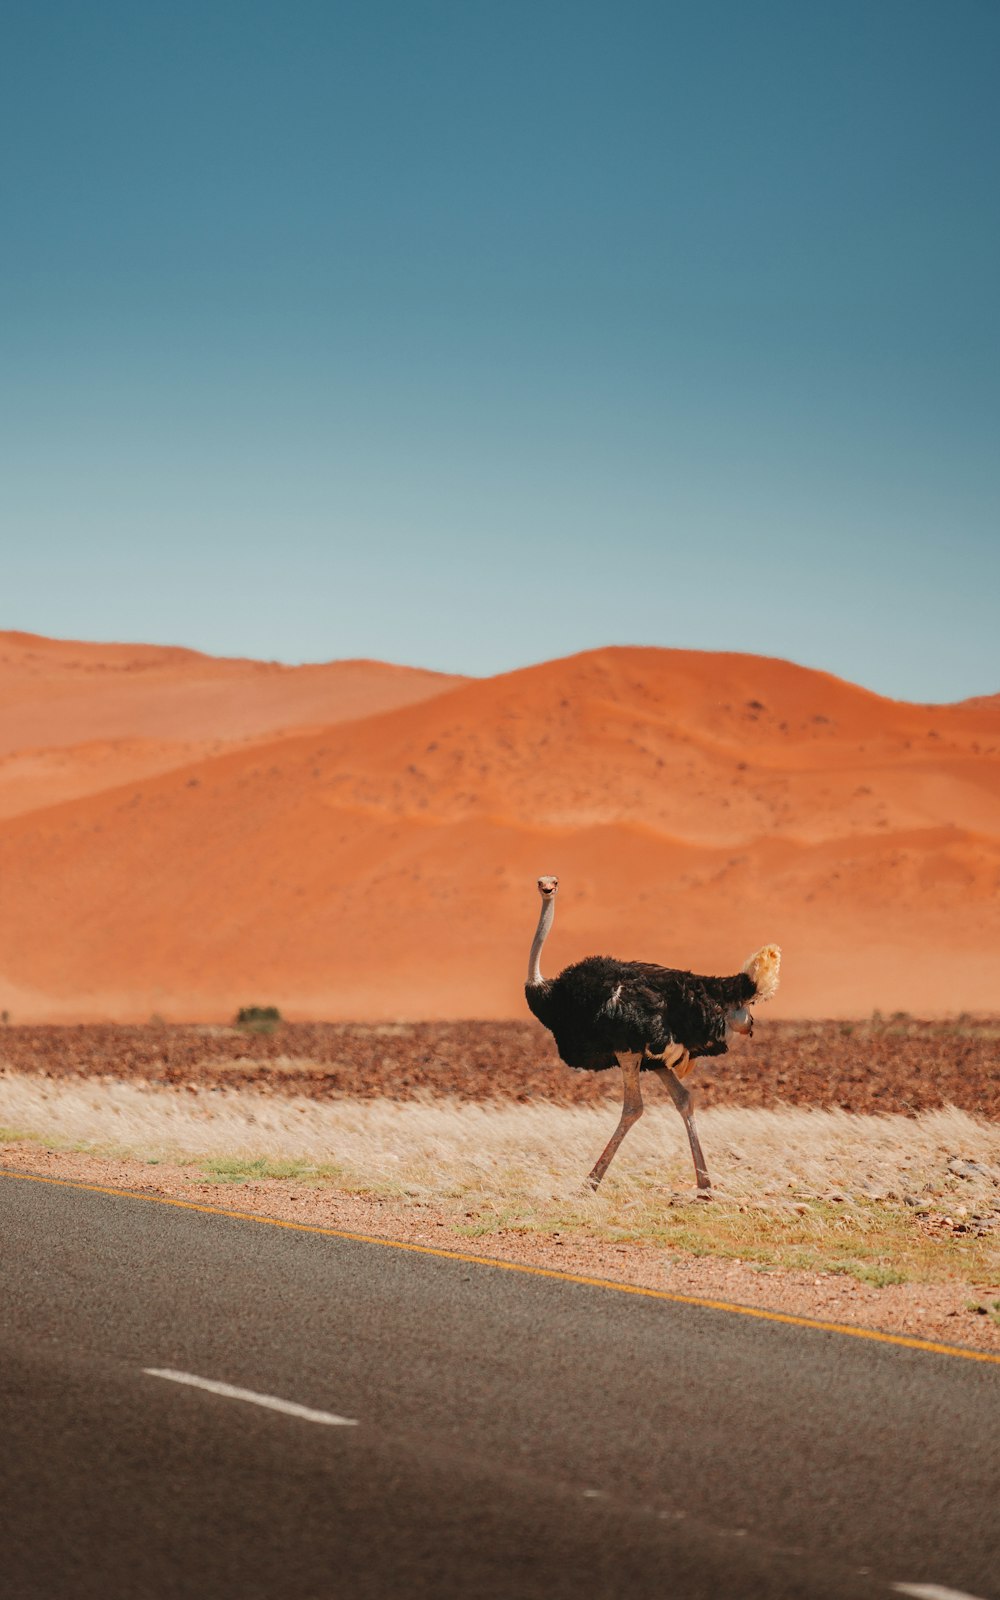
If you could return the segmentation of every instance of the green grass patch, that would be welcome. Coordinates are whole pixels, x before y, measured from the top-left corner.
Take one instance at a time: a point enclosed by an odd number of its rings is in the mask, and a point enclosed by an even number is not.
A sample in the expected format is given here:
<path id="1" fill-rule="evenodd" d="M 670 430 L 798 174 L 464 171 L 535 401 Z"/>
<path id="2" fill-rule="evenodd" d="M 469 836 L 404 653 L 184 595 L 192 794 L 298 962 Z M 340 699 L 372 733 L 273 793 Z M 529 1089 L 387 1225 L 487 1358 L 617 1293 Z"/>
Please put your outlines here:
<path id="1" fill-rule="evenodd" d="M 1000 1300 L 995 1300 L 988 1304 L 975 1300 L 970 1300 L 966 1304 L 967 1311 L 987 1316 L 1000 1327 Z"/>
<path id="2" fill-rule="evenodd" d="M 825 1270 L 854 1277 L 859 1281 L 881 1287 L 908 1281 L 908 1274 L 896 1267 L 875 1262 L 839 1261 Z"/>
<path id="3" fill-rule="evenodd" d="M 780 1269 L 845 1275 L 879 1287 L 906 1282 L 995 1281 L 1000 1272 L 996 1242 L 971 1236 L 930 1238 L 908 1209 L 874 1203 L 854 1204 L 814 1202 L 801 1213 L 787 1206 L 740 1206 L 724 1201 L 655 1204 L 652 1197 L 617 1204 L 604 1198 L 581 1202 L 576 1209 L 511 1204 L 501 1212 L 466 1198 L 466 1217 L 453 1225 L 458 1236 L 475 1239 L 502 1232 L 596 1239 L 640 1245 L 689 1256 L 738 1259 L 763 1272 Z M 999 1307 L 986 1313 L 1000 1316 Z"/>
<path id="4" fill-rule="evenodd" d="M 993 1300 L 990 1304 L 986 1305 L 973 1302 L 967 1308 L 986 1315 L 995 1323 L 1000 1327 L 1000 1300 Z"/>
<path id="5" fill-rule="evenodd" d="M 204 1176 L 214 1182 L 235 1184 L 270 1179 L 287 1180 L 291 1179 L 308 1182 L 330 1181 L 340 1176 L 335 1166 L 314 1164 L 299 1160 L 219 1158 L 203 1160 L 200 1164 Z"/>

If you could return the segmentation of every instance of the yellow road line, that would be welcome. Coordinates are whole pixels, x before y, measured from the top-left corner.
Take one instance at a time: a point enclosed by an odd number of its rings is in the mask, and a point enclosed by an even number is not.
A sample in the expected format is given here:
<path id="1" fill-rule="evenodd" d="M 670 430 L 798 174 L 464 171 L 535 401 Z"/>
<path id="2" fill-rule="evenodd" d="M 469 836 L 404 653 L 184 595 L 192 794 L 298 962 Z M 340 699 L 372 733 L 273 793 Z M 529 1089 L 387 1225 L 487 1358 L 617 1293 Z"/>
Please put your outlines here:
<path id="1" fill-rule="evenodd" d="M 0 1168 L 1 1177 L 157 1204 L 242 1221 L 493 1268 L 667 1302 L 689 1305 L 762 1320 L 840 1334 L 845 1336 L 941 1354 L 962 1359 L 1000 1365 L 1000 1355 L 786 1313 L 754 1308 L 719 1300 L 605 1280 L 559 1270 L 459 1252 L 450 1249 L 388 1239 L 309 1224 L 251 1214 L 163 1196 L 152 1195 Z"/>

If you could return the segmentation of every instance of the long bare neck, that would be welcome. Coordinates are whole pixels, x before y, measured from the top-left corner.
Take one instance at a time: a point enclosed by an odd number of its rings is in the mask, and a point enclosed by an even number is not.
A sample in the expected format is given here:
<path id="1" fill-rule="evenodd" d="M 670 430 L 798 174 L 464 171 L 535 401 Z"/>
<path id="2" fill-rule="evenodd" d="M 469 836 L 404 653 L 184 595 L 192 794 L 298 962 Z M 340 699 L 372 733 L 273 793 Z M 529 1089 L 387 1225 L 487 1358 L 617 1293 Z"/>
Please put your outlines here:
<path id="1" fill-rule="evenodd" d="M 530 951 L 527 984 L 536 988 L 544 983 L 540 967 L 540 956 L 543 944 L 553 923 L 555 905 L 554 898 L 550 897 L 542 902 L 540 917 Z"/>

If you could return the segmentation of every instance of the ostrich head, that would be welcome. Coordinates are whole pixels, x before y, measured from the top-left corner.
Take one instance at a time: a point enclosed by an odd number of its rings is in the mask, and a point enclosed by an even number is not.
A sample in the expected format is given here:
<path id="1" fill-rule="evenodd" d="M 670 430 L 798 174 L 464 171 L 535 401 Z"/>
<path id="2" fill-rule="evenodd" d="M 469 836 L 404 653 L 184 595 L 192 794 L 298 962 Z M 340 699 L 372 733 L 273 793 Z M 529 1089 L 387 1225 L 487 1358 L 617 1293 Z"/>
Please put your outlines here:
<path id="1" fill-rule="evenodd" d="M 540 987 L 544 982 L 540 968 L 540 955 L 542 946 L 551 926 L 554 914 L 554 902 L 558 886 L 558 877 L 551 875 L 542 875 L 536 881 L 542 904 L 541 911 L 529 958 L 528 987 Z"/>

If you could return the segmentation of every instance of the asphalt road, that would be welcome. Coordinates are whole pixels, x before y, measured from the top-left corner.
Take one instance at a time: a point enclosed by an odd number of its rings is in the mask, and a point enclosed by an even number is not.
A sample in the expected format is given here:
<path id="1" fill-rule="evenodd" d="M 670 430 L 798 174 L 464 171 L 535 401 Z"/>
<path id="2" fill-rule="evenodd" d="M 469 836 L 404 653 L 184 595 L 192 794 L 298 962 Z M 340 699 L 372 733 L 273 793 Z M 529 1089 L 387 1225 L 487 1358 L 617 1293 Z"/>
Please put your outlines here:
<path id="1" fill-rule="evenodd" d="M 1000 1367 L 561 1281 L 16 1178 L 0 1174 L 0 1590 L 5 1600 L 287 1600 L 381 1597 L 697 1598 L 886 1595 L 898 1584 L 935 1584 L 990 1600 L 1000 1600 Z M 148 1368 L 174 1370 L 351 1419 L 355 1426 L 327 1425 L 151 1375 Z"/>

